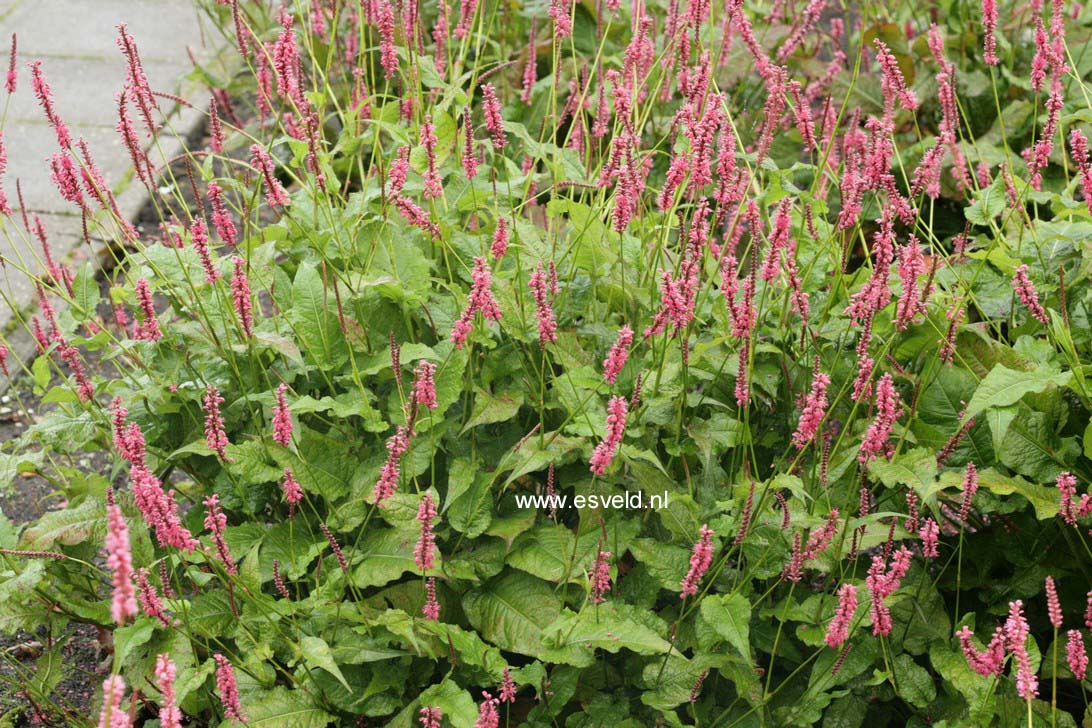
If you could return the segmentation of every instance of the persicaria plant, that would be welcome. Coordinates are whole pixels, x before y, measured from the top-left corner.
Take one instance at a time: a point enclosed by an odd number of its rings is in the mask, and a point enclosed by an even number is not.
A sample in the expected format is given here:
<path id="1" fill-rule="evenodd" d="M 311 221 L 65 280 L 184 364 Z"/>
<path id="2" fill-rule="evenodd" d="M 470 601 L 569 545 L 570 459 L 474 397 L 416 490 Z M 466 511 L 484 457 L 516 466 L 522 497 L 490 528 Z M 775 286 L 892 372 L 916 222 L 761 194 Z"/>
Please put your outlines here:
<path id="1" fill-rule="evenodd" d="M 458 726 L 1070 725 L 1087 723 L 1087 638 L 1092 626 L 1091 294 L 1092 172 L 1088 148 L 1091 15 L 1076 2 L 841 3 L 831 0 L 498 3 L 401 0 L 221 1 L 202 4 L 221 30 L 224 53 L 196 72 L 208 85 L 208 138 L 177 159 L 160 158 L 167 121 L 141 67 L 139 37 L 117 30 L 127 73 L 117 102 L 119 137 L 162 225 L 142 232 L 124 218 L 87 142 L 73 137 L 54 104 L 44 65 L 13 53 L 6 89 L 30 82 L 58 145 L 48 164 L 60 193 L 119 260 L 107 274 L 54 257 L 42 222 L 18 207 L 12 169 L 0 181 L 2 230 L 33 254 L 38 310 L 22 321 L 38 348 L 26 361 L 2 349 L 0 367 L 23 377 L 13 391 L 22 406 L 39 397 L 47 412 L 0 451 L 3 475 L 42 478 L 65 502 L 26 526 L 0 528 L 0 628 L 34 633 L 44 646 L 34 665 L 5 656 L 25 714 L 60 725 Z M 54 691 L 66 644 L 83 624 L 97 626 L 111 651 L 82 709 Z M 574 497 L 639 492 L 668 497 L 620 509 L 574 507 Z"/>

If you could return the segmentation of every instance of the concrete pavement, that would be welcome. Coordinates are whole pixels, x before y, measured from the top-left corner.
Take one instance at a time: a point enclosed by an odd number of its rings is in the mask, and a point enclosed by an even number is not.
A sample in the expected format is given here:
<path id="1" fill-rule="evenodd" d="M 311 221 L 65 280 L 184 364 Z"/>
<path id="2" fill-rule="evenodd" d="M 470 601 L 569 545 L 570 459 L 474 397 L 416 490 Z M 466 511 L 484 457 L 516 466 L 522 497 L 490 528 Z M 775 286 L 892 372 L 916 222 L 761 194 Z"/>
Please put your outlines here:
<path id="1" fill-rule="evenodd" d="M 56 258 L 71 261 L 74 272 L 81 266 L 80 260 L 98 256 L 102 249 L 102 240 L 85 246 L 78 208 L 62 199 L 50 179 L 48 160 L 58 149 L 55 136 L 33 94 L 28 63 L 40 59 L 60 117 L 68 123 L 74 139 L 83 135 L 108 183 L 117 194 L 123 214 L 133 219 L 147 200 L 143 186 L 132 182 L 129 155 L 116 129 L 117 115 L 116 94 L 124 87 L 126 62 L 116 43 L 119 25 L 124 23 L 137 44 L 152 89 L 189 98 L 199 109 L 207 108 L 208 91 L 183 77 L 192 70 L 191 53 L 200 59 L 210 56 L 207 23 L 193 0 L 0 0 L 0 79 L 6 73 L 11 34 L 18 34 L 18 89 L 11 97 L 0 87 L 0 113 L 5 113 L 1 131 L 8 153 L 7 171 L 2 182 L 15 213 L 14 220 L 0 221 L 0 254 L 7 264 L 0 272 L 0 329 L 12 350 L 12 370 L 17 369 L 16 356 L 26 361 L 34 353 L 31 337 L 21 334 L 19 321 L 36 307 L 33 284 L 22 270 L 39 274 L 43 269 L 40 246 L 22 230 L 15 181 L 19 179 L 27 210 L 42 217 Z M 161 110 L 171 116 L 170 128 L 183 138 L 203 124 L 203 113 L 160 99 Z M 181 151 L 177 138 L 163 148 L 169 157 Z M 129 108 L 143 140 L 135 109 Z M 8 385 L 0 374 L 0 392 Z"/>

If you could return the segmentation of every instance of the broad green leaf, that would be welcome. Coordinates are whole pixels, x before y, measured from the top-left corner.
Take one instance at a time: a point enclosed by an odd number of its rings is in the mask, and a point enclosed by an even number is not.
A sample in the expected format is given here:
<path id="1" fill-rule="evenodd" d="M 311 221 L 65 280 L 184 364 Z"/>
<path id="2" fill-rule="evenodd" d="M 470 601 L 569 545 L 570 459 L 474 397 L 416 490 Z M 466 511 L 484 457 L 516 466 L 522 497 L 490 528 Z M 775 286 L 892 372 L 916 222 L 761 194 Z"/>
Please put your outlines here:
<path id="1" fill-rule="evenodd" d="M 71 546 L 89 540 L 98 542 L 106 532 L 106 511 L 105 502 L 97 498 L 88 497 L 77 506 L 47 513 L 25 531 L 20 542 L 20 548 L 27 550 L 52 550 L 56 544 Z"/>
<path id="2" fill-rule="evenodd" d="M 749 626 L 751 614 L 751 603 L 739 593 L 730 595 L 708 595 L 702 599 L 700 610 L 703 620 L 731 645 L 750 663 L 751 659 L 749 636 Z"/>
<path id="3" fill-rule="evenodd" d="M 892 668 L 899 695 L 910 704 L 920 708 L 926 708 L 936 697 L 936 689 L 932 677 L 926 669 L 916 663 L 910 655 L 904 653 L 896 656 L 893 661 Z"/>
<path id="4" fill-rule="evenodd" d="M 474 399 L 475 404 L 473 413 L 463 428 L 461 434 L 465 433 L 474 427 L 482 425 L 506 421 L 514 417 L 525 400 L 521 391 L 502 392 L 495 395 L 482 389 L 476 388 Z"/>
<path id="5" fill-rule="evenodd" d="M 318 707 L 313 697 L 302 689 L 291 690 L 281 685 L 271 689 L 252 692 L 242 695 L 243 710 L 247 718 L 246 725 L 252 728 L 322 728 L 334 721 L 335 717 Z"/>
<path id="6" fill-rule="evenodd" d="M 413 552 L 418 535 L 416 532 L 396 529 L 374 529 L 365 535 L 356 551 L 362 560 L 352 569 L 352 582 L 359 587 L 382 586 L 399 578 L 407 571 L 415 571 L 416 567 Z"/>
<path id="7" fill-rule="evenodd" d="M 329 645 L 323 639 L 312 636 L 304 636 L 300 646 L 304 660 L 311 666 L 325 670 L 335 677 L 347 690 L 351 690 L 342 673 L 335 661 Z"/>
<path id="8" fill-rule="evenodd" d="M 314 264 L 304 263 L 297 270 L 292 291 L 293 304 L 289 314 L 297 339 L 316 364 L 325 368 L 335 368 L 341 365 L 347 356 L 347 351 L 335 311 L 336 305 L 333 294 L 327 292 L 321 273 Z"/>
<path id="9" fill-rule="evenodd" d="M 150 619 L 142 617 L 133 624 L 116 628 L 113 633 L 114 649 L 115 660 L 118 665 L 127 666 L 126 659 L 132 650 L 148 642 L 154 632 L 157 623 Z"/>
<path id="10" fill-rule="evenodd" d="M 962 422 L 966 422 L 990 408 L 1008 406 L 1016 403 L 1026 394 L 1034 392 L 1043 392 L 1049 387 L 1067 385 L 1072 377 L 1072 372 L 1059 372 L 1043 367 L 1037 368 L 1030 371 L 1021 371 L 1010 369 L 1002 364 L 997 364 L 979 384 L 966 408 Z"/>
<path id="11" fill-rule="evenodd" d="M 463 608 L 472 626 L 486 639 L 502 649 L 533 656 L 542 650 L 542 631 L 556 619 L 561 611 L 561 602 L 548 583 L 523 572 L 512 571 L 492 580 L 486 584 L 470 591 L 463 598 Z"/>
<path id="12" fill-rule="evenodd" d="M 1056 488 L 1032 483 L 1020 476 L 1007 476 L 992 468 L 979 472 L 979 485 L 997 495 L 1010 495 L 1014 493 L 1021 495 L 1031 503 L 1039 520 L 1045 520 L 1055 517 L 1060 509 L 1060 498 Z"/>
<path id="13" fill-rule="evenodd" d="M 670 643 L 654 630 L 639 620 L 646 612 L 624 603 L 609 601 L 600 605 L 588 605 L 578 613 L 565 609 L 557 620 L 544 630 L 542 640 L 548 650 L 542 658 L 550 662 L 562 662 L 575 666 L 589 666 L 595 663 L 595 649 L 601 649 L 613 654 L 625 649 L 643 655 L 667 655 L 672 649 Z M 666 626 L 660 621 L 660 625 L 666 632 Z"/>
<path id="14" fill-rule="evenodd" d="M 872 477 L 891 489 L 902 485 L 910 487 L 923 501 L 931 506 L 936 505 L 936 494 L 940 489 L 940 485 L 936 482 L 937 466 L 935 453 L 925 448 L 917 448 L 899 454 L 890 461 L 880 459 L 872 461 L 869 465 L 869 472 Z"/>

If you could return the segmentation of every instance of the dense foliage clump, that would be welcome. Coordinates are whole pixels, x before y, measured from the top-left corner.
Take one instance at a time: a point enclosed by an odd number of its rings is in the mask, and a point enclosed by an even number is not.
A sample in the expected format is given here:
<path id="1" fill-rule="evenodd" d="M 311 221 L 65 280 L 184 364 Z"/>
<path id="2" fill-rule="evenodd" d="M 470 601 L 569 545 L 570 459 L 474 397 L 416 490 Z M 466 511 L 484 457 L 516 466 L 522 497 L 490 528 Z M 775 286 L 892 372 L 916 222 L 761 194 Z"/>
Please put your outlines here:
<path id="1" fill-rule="evenodd" d="M 1087 720 L 1085 640 L 1092 629 L 1090 304 L 1092 173 L 1088 147 L 1091 15 L 1075 3 L 685 2 L 511 3 L 319 0 L 281 5 L 224 0 L 204 8 L 223 30 L 224 54 L 195 72 L 210 88 L 208 147 L 161 160 L 159 101 L 141 71 L 137 40 L 119 31 L 129 69 L 117 128 L 163 224 L 156 239 L 141 237 L 119 210 L 88 149 L 58 118 L 40 65 L 30 77 L 60 146 L 51 163 L 59 190 L 123 259 L 103 296 L 91 265 L 76 271 L 42 251 L 38 313 L 27 322 L 40 356 L 17 363 L 52 411 L 0 452 L 0 471 L 45 477 L 67 501 L 24 529 L 0 528 L 0 629 L 45 634 L 47 649 L 19 683 L 37 717 L 73 725 L 183 724 L 464 726 L 1075 725 Z M 112 632 L 113 657 L 90 718 L 57 699 L 49 678 L 72 622 Z M 30 240 L 35 226 L 0 199 L 5 233 Z M 109 454 L 100 473 L 79 465 L 85 452 Z"/>

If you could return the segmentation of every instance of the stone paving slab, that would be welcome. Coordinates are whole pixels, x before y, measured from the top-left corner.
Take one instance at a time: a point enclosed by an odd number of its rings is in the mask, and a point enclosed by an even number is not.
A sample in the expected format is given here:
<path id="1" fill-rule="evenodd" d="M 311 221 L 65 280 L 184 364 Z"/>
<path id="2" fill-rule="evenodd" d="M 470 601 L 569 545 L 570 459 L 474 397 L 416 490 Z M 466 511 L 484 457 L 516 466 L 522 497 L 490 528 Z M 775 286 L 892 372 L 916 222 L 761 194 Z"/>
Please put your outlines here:
<path id="1" fill-rule="evenodd" d="M 122 212 L 133 219 L 146 202 L 146 192 L 131 180 L 129 155 L 114 128 L 117 119 L 116 96 L 125 83 L 125 61 L 116 43 L 118 25 L 124 23 L 135 40 L 152 89 L 179 95 L 204 109 L 208 91 L 183 78 L 192 70 L 191 54 L 200 59 L 211 56 L 200 12 L 193 0 L 0 0 L 0 75 L 5 72 L 11 33 L 18 34 L 19 88 L 10 99 L 0 88 L 0 110 L 8 109 L 0 132 L 8 149 L 8 167 L 3 184 L 15 207 L 15 178 L 19 178 L 27 209 L 43 217 L 56 259 L 70 261 L 74 269 L 95 253 L 84 244 L 81 221 L 74 207 L 62 199 L 50 179 L 47 160 L 59 147 L 33 95 L 26 63 L 40 58 L 58 112 L 70 127 L 74 138 L 84 136 L 108 183 L 116 190 Z M 29 250 L 26 233 L 9 221 L 0 221 L 0 258 L 14 261 L 0 270 L 0 328 L 14 354 L 25 360 L 34 354 L 33 340 L 16 324 L 36 308 L 34 289 L 17 260 L 39 267 L 40 249 L 35 241 Z M 205 120 L 202 112 L 160 99 L 161 110 L 171 118 L 171 127 L 183 136 L 199 128 Z M 169 157 L 181 152 L 179 141 L 160 139 Z M 0 377 L 0 392 L 7 388 L 8 382 Z"/>

